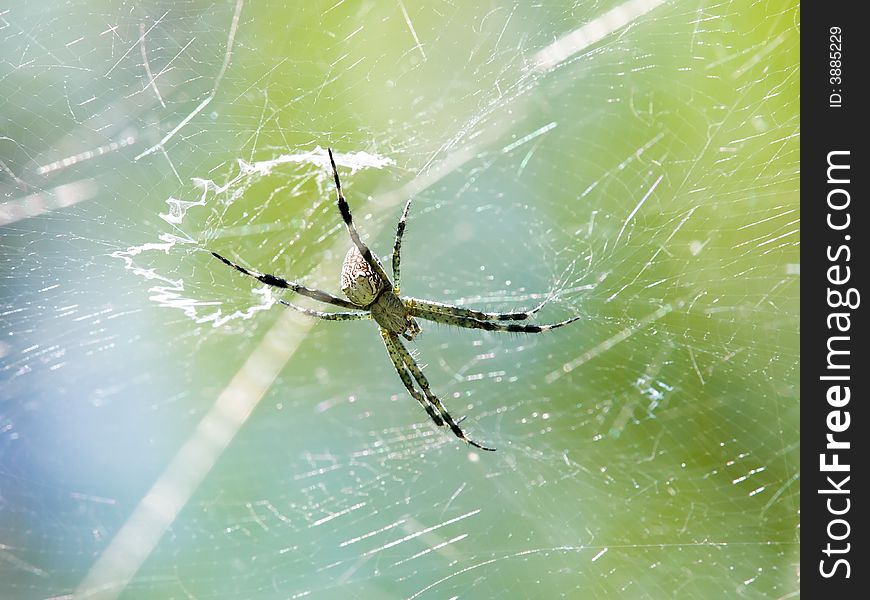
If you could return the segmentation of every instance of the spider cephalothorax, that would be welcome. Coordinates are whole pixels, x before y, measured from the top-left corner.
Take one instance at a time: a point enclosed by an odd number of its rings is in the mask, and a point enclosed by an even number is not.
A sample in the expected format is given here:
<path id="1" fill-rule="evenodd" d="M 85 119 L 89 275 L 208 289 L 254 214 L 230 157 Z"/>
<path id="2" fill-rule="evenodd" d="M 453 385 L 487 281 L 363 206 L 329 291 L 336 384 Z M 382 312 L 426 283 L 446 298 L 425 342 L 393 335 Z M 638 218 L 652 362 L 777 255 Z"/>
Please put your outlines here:
<path id="1" fill-rule="evenodd" d="M 273 275 L 260 273 L 243 267 L 214 252 L 211 253 L 225 264 L 270 286 L 288 289 L 318 301 L 351 310 L 347 312 L 323 312 L 302 307 L 282 299 L 278 302 L 305 314 L 327 320 L 352 320 L 373 319 L 380 327 L 380 332 L 389 355 L 400 378 L 411 396 L 419 402 L 436 425 L 449 427 L 453 434 L 467 443 L 483 450 L 495 450 L 469 439 L 432 390 L 427 379 L 409 351 L 404 346 L 398 336 L 411 340 L 422 330 L 414 317 L 460 327 L 520 333 L 538 333 L 564 326 L 578 319 L 574 317 L 557 323 L 545 325 L 505 323 L 500 321 L 523 321 L 534 315 L 544 304 L 539 305 L 531 310 L 507 313 L 484 312 L 421 299 L 399 296 L 401 243 L 412 199 L 407 201 L 397 227 L 392 259 L 393 279 L 389 277 L 378 259 L 361 239 L 355 228 L 349 207 L 343 195 L 333 154 L 330 148 L 328 153 L 337 192 L 338 208 L 353 244 L 346 256 L 341 275 L 341 288 L 349 300 Z"/>

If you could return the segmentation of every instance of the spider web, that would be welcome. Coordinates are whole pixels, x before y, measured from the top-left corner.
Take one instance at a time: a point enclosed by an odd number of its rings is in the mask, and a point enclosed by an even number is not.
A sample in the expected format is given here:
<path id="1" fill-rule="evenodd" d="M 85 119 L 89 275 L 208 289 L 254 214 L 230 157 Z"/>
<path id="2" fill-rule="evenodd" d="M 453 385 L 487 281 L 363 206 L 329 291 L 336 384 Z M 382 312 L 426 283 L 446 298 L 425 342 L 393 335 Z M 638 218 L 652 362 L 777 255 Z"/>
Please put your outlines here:
<path id="1" fill-rule="evenodd" d="M 218 598 L 789 597 L 799 595 L 799 227 L 799 9 L 797 4 L 629 1 L 575 3 L 329 3 L 232 2 L 210 5 L 188 0 L 174 3 L 22 3 L 0 8 L 0 74 L 4 85 L 0 154 L 2 288 L 0 359 L 0 596 L 14 598 Z M 333 146 L 357 225 L 373 250 L 387 257 L 402 204 L 415 197 L 403 244 L 403 294 L 487 310 L 518 310 L 548 300 L 536 323 L 583 317 L 569 327 L 533 337 L 422 324 L 425 333 L 412 345 L 435 391 L 472 437 L 499 450 L 480 454 L 434 426 L 401 386 L 371 322 L 317 323 L 274 303 L 281 295 L 215 261 L 208 251 L 336 293 L 340 264 L 349 243 L 337 213 L 324 148 Z"/>

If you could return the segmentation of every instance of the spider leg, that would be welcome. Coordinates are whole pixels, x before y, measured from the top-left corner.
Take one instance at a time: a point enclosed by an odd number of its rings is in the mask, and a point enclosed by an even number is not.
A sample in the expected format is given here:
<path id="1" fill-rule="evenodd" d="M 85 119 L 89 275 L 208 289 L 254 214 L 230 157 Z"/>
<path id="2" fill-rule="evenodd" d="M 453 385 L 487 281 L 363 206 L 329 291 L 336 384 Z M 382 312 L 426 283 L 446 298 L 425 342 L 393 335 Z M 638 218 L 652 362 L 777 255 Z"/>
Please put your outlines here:
<path id="1" fill-rule="evenodd" d="M 383 281 L 387 289 L 392 288 L 392 283 L 379 260 L 361 239 L 355 227 L 348 203 L 344 197 L 341 188 L 339 177 L 331 148 L 328 148 L 328 153 L 333 173 L 337 193 L 338 207 L 349 234 L 353 242 L 359 251 L 363 258 L 368 264 Z"/>
<path id="2" fill-rule="evenodd" d="M 326 312 L 309 309 L 281 299 L 277 299 L 279 303 L 289 307 L 303 314 L 325 320 L 340 321 L 371 319 L 371 313 L 367 312 Z"/>
<path id="3" fill-rule="evenodd" d="M 397 226 L 394 246 L 392 258 L 392 266 L 394 287 L 397 294 L 399 293 L 400 283 L 400 277 L 401 245 L 407 219 L 412 201 L 414 197 L 412 195 L 407 201 Z"/>
<path id="4" fill-rule="evenodd" d="M 396 335 L 384 329 L 380 329 L 381 335 L 389 355 L 398 374 L 409 393 L 421 404 L 435 424 L 440 427 L 444 425 L 444 421 L 436 412 L 433 407 L 414 386 L 412 379 L 405 366 L 402 358 L 394 343 Z"/>
<path id="5" fill-rule="evenodd" d="M 535 307 L 526 311 L 500 313 L 484 312 L 427 300 L 407 297 L 401 299 L 411 313 L 416 315 L 417 311 L 437 314 L 471 318 L 486 321 L 524 320 L 533 316 L 546 304 L 546 300 Z"/>
<path id="6" fill-rule="evenodd" d="M 286 280 L 280 277 L 273 275 L 260 273 L 240 266 L 215 252 L 211 252 L 211 254 L 225 264 L 246 275 L 254 278 L 267 285 L 279 288 L 290 289 L 297 293 L 325 303 L 332 304 L 343 308 L 354 309 L 359 309 L 360 307 L 347 300 L 342 299 L 329 293 L 307 287 L 298 283 Z"/>
<path id="7" fill-rule="evenodd" d="M 412 311 L 413 316 L 444 324 L 473 329 L 481 329 L 491 331 L 504 331 L 518 333 L 540 333 L 565 326 L 578 320 L 579 315 L 557 323 L 540 325 L 534 324 L 505 324 L 492 321 L 420 310 Z"/>
<path id="8" fill-rule="evenodd" d="M 395 348 L 397 350 L 405 364 L 416 380 L 429 402 L 437 408 L 444 421 L 454 434 L 456 436 L 470 445 L 485 451 L 495 451 L 495 448 L 486 447 L 468 438 L 463 431 L 450 415 L 438 397 L 432 392 L 428 381 L 420 368 L 416 363 L 411 355 L 395 334 L 390 334 Z"/>

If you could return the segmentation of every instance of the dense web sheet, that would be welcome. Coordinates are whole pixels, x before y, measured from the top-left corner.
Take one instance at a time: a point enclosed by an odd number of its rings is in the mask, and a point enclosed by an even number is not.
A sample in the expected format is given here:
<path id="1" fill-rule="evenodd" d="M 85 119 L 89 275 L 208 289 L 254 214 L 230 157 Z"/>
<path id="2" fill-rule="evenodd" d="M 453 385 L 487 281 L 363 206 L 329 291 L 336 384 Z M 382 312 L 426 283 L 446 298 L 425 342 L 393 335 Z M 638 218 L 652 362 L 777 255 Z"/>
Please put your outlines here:
<path id="1" fill-rule="evenodd" d="M 306 5 L 239 1 L 223 3 L 22 3 L 0 8 L 0 75 L 4 88 L 0 127 L 0 303 L 0 594 L 4 597 L 185 598 L 791 597 L 799 594 L 799 303 L 799 8 L 795 5 L 643 1 L 575 3 L 341 2 Z M 325 309 L 239 275 L 210 256 L 214 250 L 246 266 L 339 294 L 338 272 L 349 242 L 337 211 L 325 148 L 332 145 L 357 224 L 374 251 L 386 258 L 404 201 L 414 197 L 402 252 L 403 294 L 485 310 L 514 311 L 546 302 L 535 323 L 582 316 L 576 324 L 537 336 L 488 333 L 428 324 L 413 348 L 435 390 L 473 438 L 499 448 L 481 454 L 431 424 L 395 374 L 372 322 L 315 322 L 276 303 L 281 298 Z"/>

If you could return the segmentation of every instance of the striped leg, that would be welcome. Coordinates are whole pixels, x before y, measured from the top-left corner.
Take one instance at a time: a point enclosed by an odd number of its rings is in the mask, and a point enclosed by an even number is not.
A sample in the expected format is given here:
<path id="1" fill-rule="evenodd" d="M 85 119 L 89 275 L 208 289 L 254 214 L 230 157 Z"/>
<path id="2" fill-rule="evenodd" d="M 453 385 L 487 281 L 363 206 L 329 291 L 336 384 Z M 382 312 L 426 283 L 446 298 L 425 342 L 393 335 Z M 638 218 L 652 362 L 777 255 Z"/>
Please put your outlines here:
<path id="1" fill-rule="evenodd" d="M 392 287 L 391 281 L 379 260 L 361 239 L 354 225 L 352 216 L 347 202 L 342 193 L 339 177 L 331 148 L 329 148 L 328 153 L 333 173 L 337 193 L 338 207 L 349 234 L 353 242 L 360 252 L 363 258 L 377 275 L 381 278 L 388 289 Z"/>
<path id="2" fill-rule="evenodd" d="M 409 211 L 413 199 L 413 195 L 407 201 L 397 226 L 394 246 L 392 258 L 392 266 L 394 287 L 397 294 L 399 293 L 400 285 L 400 278 L 401 246 L 403 236 Z"/>
<path id="3" fill-rule="evenodd" d="M 402 299 L 408 309 L 414 314 L 418 311 L 422 312 L 461 317 L 466 317 L 479 320 L 491 321 L 518 320 L 524 320 L 530 318 L 535 314 L 546 304 L 546 300 L 535 307 L 527 311 L 500 313 L 484 312 L 432 301 L 406 297 Z"/>
<path id="4" fill-rule="evenodd" d="M 318 301 L 350 309 L 359 309 L 360 307 L 347 300 L 342 299 L 329 293 L 314 289 L 309 288 L 295 282 L 289 281 L 277 276 L 268 274 L 264 274 L 248 269 L 236 264 L 215 252 L 211 252 L 212 255 L 228 266 L 246 275 L 254 278 L 267 285 L 279 288 L 290 289 L 298 294 L 306 296 Z"/>
<path id="5" fill-rule="evenodd" d="M 406 366 L 416 380 L 429 402 L 437 408 L 444 421 L 454 434 L 458 438 L 475 447 L 487 451 L 495 451 L 495 448 L 486 447 L 468 438 L 456 422 L 452 418 L 438 397 L 432 392 L 428 381 L 420 368 L 416 363 L 411 355 L 396 336 L 393 336 L 393 342 L 394 346 L 399 353 Z"/>
<path id="6" fill-rule="evenodd" d="M 278 302 L 308 316 L 319 318 L 324 320 L 339 321 L 360 320 L 371 319 L 371 312 L 326 312 L 309 309 L 278 298 Z"/>
<path id="7" fill-rule="evenodd" d="M 539 333 L 565 326 L 578 320 L 578 316 L 556 323 L 539 325 L 535 324 L 505 324 L 489 320 L 484 320 L 468 317 L 457 316 L 423 310 L 412 310 L 412 316 L 444 324 L 473 329 L 481 329 L 491 331 L 504 331 L 518 333 Z"/>
<path id="8" fill-rule="evenodd" d="M 405 366 L 401 355 L 394 345 L 398 342 L 396 335 L 384 329 L 380 329 L 383 340 L 389 355 L 399 376 L 409 393 L 421 404 L 435 424 L 440 427 L 444 425 L 442 418 L 436 413 L 433 407 L 414 386 L 414 384 Z"/>

